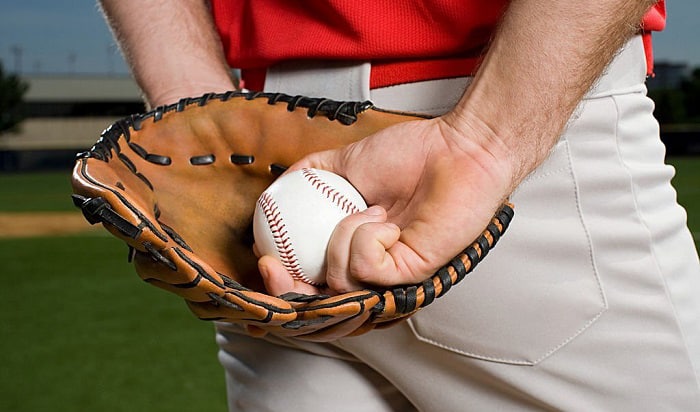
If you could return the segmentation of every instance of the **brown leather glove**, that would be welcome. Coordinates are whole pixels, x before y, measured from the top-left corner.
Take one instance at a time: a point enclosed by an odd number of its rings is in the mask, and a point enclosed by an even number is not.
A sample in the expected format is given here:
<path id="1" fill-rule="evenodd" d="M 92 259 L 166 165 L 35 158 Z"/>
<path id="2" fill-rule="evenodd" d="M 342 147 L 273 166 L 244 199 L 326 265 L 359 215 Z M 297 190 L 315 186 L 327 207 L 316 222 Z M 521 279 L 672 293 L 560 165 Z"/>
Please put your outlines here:
<path id="1" fill-rule="evenodd" d="M 289 294 L 275 297 L 265 292 L 252 249 L 252 218 L 258 197 L 285 168 L 309 153 L 345 146 L 397 122 L 416 120 L 421 116 L 382 110 L 367 102 L 346 102 L 281 94 L 229 92 L 185 99 L 177 103 L 123 119 L 110 126 L 90 150 L 80 154 L 73 171 L 74 201 L 90 223 L 101 223 L 110 232 L 127 243 L 137 273 L 145 281 L 181 296 L 199 318 L 242 324 L 253 336 L 268 333 L 316 341 L 325 341 L 362 333 L 403 319 L 432 302 L 465 277 L 496 243 L 507 227 L 513 215 L 511 205 L 504 204 L 478 239 L 433 276 L 418 285 L 399 285 L 388 290 L 368 289 L 334 296 Z"/>

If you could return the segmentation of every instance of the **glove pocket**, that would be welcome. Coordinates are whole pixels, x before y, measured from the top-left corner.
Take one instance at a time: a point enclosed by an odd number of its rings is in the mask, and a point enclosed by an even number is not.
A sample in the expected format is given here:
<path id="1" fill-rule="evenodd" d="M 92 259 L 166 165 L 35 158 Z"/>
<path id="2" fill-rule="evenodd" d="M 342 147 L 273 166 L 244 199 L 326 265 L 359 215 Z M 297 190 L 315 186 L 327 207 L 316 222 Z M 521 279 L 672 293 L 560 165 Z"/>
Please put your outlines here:
<path id="1" fill-rule="evenodd" d="M 515 206 L 515 216 L 507 232 L 495 248 L 478 267 L 459 284 L 431 305 L 425 308 L 408 320 L 411 330 L 419 340 L 465 356 L 501 363 L 534 365 L 556 352 L 585 332 L 607 309 L 606 297 L 596 269 L 590 241 L 578 199 L 578 188 L 571 166 L 567 141 L 560 141 L 546 161 L 521 184 L 511 198 Z"/>

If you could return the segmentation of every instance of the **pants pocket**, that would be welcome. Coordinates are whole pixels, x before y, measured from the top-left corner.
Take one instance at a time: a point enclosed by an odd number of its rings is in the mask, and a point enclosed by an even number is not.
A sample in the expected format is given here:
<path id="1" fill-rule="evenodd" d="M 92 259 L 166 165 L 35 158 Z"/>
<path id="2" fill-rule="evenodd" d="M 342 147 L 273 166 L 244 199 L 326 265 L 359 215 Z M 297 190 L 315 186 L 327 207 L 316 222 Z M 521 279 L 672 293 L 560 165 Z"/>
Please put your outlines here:
<path id="1" fill-rule="evenodd" d="M 593 260 L 591 243 L 579 206 L 577 185 L 571 166 L 567 141 L 559 142 L 547 160 L 522 183 L 512 197 L 516 214 L 507 233 L 484 261 L 458 285 L 444 296 L 409 319 L 409 324 L 417 339 L 453 352 L 480 359 L 511 364 L 534 365 L 551 355 L 581 334 L 600 317 L 607 307 L 606 297 Z"/>

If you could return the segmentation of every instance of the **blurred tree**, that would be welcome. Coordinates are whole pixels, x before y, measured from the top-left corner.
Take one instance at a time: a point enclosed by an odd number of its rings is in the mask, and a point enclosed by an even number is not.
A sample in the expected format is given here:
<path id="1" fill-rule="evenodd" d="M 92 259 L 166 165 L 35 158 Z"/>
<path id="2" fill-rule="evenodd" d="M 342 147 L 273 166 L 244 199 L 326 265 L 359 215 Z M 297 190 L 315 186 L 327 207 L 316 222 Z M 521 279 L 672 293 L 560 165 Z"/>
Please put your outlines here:
<path id="1" fill-rule="evenodd" d="M 681 83 L 681 90 L 683 97 L 683 103 L 686 113 L 686 117 L 685 121 L 688 122 L 700 123 L 700 67 L 693 70 L 690 76 Z"/>
<path id="2" fill-rule="evenodd" d="M 687 116 L 684 101 L 684 95 L 682 91 L 677 89 L 657 89 L 655 90 L 649 91 L 649 96 L 655 103 L 654 115 L 661 124 L 670 124 L 685 123 Z"/>
<path id="3" fill-rule="evenodd" d="M 672 87 L 660 88 L 656 88 L 649 90 L 649 96 L 655 103 L 655 115 L 661 124 L 672 124 L 691 123 L 700 124 L 700 67 L 695 67 L 689 75 L 684 76 L 679 85 Z"/>
<path id="4" fill-rule="evenodd" d="M 6 74 L 0 61 L 0 135 L 9 131 L 15 131 L 24 117 L 21 109 L 24 95 L 28 89 L 28 84 L 20 79 L 16 74 Z"/>

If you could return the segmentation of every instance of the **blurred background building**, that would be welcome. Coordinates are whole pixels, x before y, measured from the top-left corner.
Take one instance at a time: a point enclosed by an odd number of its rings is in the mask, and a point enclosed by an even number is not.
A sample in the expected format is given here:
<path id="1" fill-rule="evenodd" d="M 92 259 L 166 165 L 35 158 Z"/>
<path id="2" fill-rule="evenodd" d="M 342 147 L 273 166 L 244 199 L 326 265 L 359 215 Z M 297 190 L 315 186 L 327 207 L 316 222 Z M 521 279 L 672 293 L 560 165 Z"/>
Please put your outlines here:
<path id="1" fill-rule="evenodd" d="M 691 67 L 686 63 L 676 63 L 663 61 L 661 62 L 656 62 L 654 70 L 655 72 L 655 76 L 647 80 L 647 86 L 650 91 L 662 89 L 677 89 L 681 87 L 683 80 L 691 75 Z"/>
<path id="2" fill-rule="evenodd" d="M 17 131 L 0 135 L 0 171 L 19 171 L 37 169 L 65 168 L 71 166 L 76 153 L 91 147 L 97 140 L 101 131 L 116 120 L 133 113 L 141 112 L 144 108 L 138 87 L 129 76 L 91 75 L 29 75 L 20 77 L 28 86 L 20 112 L 25 118 L 20 124 Z"/>

